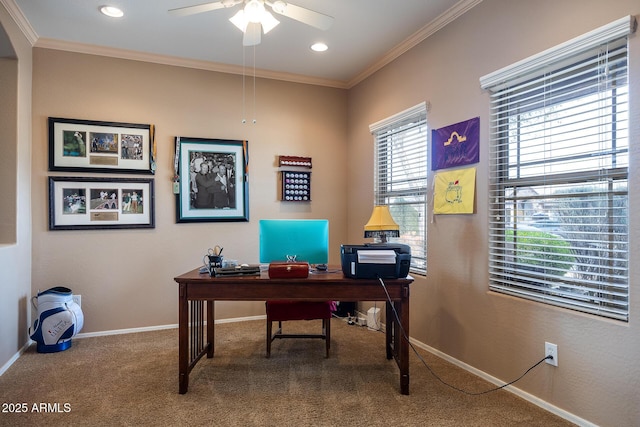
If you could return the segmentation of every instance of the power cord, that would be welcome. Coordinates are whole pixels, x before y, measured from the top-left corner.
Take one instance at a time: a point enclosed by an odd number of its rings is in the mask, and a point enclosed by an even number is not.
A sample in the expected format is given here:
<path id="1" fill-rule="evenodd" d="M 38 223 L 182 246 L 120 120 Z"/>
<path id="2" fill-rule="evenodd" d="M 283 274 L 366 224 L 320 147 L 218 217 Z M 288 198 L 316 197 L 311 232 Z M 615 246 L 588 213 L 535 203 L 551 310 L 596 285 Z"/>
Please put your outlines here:
<path id="1" fill-rule="evenodd" d="M 554 359 L 551 355 L 545 357 L 526 370 L 523 374 L 514 380 L 503 385 L 480 392 L 470 392 L 448 383 L 438 376 L 419 353 L 409 339 L 401 323 L 397 312 L 385 285 L 384 281 L 380 278 L 377 278 L 385 292 L 387 300 L 390 305 L 396 321 L 404 338 L 408 343 L 413 352 L 432 375 L 435 378 L 444 385 L 467 395 L 476 396 L 485 394 L 497 391 L 515 383 L 521 379 L 536 367 L 548 359 Z"/>
<path id="2" fill-rule="evenodd" d="M 332 313 L 332 317 L 343 321 L 352 326 L 357 326 L 364 327 L 366 326 L 358 322 L 357 321 L 358 317 L 358 313 L 356 311 L 356 315 L 352 315 L 351 313 L 347 313 L 347 317 L 343 317 L 339 316 L 334 313 Z"/>

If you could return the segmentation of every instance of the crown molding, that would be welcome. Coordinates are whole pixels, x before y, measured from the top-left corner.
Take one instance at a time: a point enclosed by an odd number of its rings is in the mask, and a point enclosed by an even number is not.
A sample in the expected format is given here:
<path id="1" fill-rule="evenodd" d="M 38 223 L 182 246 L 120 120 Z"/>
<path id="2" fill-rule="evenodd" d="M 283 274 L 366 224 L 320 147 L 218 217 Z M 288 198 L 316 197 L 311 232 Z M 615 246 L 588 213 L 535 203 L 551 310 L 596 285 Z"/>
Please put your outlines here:
<path id="1" fill-rule="evenodd" d="M 0 4 L 4 6 L 29 43 L 33 46 L 39 38 L 37 34 L 24 15 L 21 10 L 17 5 L 14 0 L 0 0 Z"/>
<path id="2" fill-rule="evenodd" d="M 347 87 L 350 88 L 356 85 L 400 56 L 423 41 L 479 4 L 483 0 L 461 0 L 452 7 L 416 32 L 404 41 L 368 67 L 364 71 L 348 82 Z"/>
<path id="3" fill-rule="evenodd" d="M 226 73 L 230 74 L 247 75 L 247 68 L 241 66 L 218 63 L 210 61 L 188 59 L 177 57 L 102 46 L 44 38 L 40 38 L 35 42 L 34 47 L 109 57 L 181 67 Z M 341 81 L 311 77 L 297 74 L 258 69 L 251 68 L 251 75 L 256 77 L 322 86 L 346 89 L 346 83 Z"/>

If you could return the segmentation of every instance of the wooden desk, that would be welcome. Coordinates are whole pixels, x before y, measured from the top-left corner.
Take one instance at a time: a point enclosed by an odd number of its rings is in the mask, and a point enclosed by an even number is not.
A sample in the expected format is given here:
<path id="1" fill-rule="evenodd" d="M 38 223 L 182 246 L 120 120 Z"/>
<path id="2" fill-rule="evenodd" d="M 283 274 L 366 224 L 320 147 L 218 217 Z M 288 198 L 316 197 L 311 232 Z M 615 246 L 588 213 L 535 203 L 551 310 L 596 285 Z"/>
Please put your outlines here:
<path id="1" fill-rule="evenodd" d="M 355 279 L 345 278 L 340 268 L 330 267 L 329 272 L 312 274 L 306 279 L 270 279 L 266 273 L 256 276 L 211 277 L 207 274 L 200 274 L 197 269 L 174 278 L 179 286 L 179 394 L 188 392 L 189 373 L 204 354 L 211 359 L 214 353 L 214 301 L 262 301 L 276 299 L 301 300 L 377 301 L 386 301 L 386 357 L 395 359 L 400 371 L 400 390 L 402 394 L 409 394 L 409 344 L 405 336 L 409 338 L 409 286 L 413 279 L 409 276 L 403 279 L 384 280 L 388 294 L 377 279 Z M 394 308 L 400 320 L 400 325 L 395 319 Z"/>

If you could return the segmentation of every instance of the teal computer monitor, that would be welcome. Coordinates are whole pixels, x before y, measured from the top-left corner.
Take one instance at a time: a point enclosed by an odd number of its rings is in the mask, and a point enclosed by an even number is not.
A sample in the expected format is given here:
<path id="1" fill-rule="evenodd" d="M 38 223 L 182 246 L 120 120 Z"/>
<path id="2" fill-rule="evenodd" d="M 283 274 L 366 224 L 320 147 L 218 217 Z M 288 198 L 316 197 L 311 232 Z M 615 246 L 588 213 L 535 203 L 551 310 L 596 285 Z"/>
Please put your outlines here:
<path id="1" fill-rule="evenodd" d="M 260 263 L 267 263 L 281 261 L 289 261 L 287 257 L 295 256 L 296 261 L 305 261 L 311 264 L 327 264 L 329 247 L 329 224 L 327 219 L 265 219 L 259 221 L 260 236 L 259 240 L 260 250 Z"/>

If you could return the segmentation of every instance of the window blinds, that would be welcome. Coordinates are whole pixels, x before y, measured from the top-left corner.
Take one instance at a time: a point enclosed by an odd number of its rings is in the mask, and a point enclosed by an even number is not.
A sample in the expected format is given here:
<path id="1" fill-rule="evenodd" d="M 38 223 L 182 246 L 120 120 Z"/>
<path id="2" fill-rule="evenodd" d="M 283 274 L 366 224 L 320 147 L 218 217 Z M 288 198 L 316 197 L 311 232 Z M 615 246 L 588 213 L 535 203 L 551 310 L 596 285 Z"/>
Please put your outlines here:
<path id="1" fill-rule="evenodd" d="M 482 79 L 480 83 L 491 91 L 491 106 L 489 262 L 490 290 L 621 320 L 628 320 L 628 182 L 629 146 L 627 34 L 635 28 L 635 20 L 626 18 L 580 38 Z"/>
<path id="2" fill-rule="evenodd" d="M 393 218 L 400 225 L 400 237 L 396 240 L 411 246 L 411 270 L 418 273 L 426 273 L 426 211 L 427 177 L 427 140 L 426 103 L 422 103 L 403 112 L 370 126 L 375 145 L 375 166 L 374 189 L 375 205 L 388 205 Z"/>

